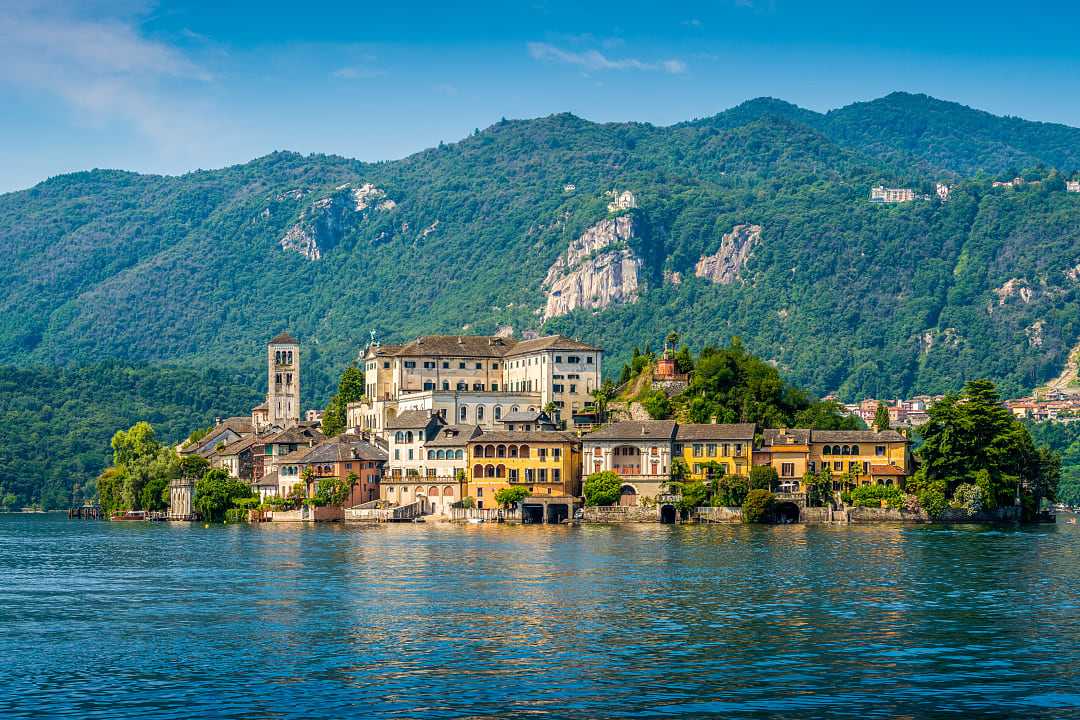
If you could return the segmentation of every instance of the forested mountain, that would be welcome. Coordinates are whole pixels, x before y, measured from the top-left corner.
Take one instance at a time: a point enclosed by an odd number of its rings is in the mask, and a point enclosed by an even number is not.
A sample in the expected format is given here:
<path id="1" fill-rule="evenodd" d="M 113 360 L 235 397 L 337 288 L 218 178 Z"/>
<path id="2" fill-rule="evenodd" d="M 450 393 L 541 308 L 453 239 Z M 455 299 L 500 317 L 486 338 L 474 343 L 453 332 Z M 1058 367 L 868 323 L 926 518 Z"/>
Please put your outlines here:
<path id="1" fill-rule="evenodd" d="M 325 403 L 334 380 L 373 330 L 387 343 L 431 332 L 491 332 L 500 326 L 576 335 L 608 349 L 609 371 L 674 328 L 696 348 L 740 335 L 747 349 L 776 363 L 791 381 L 818 393 L 835 391 L 847 398 L 943 391 L 979 375 L 992 378 L 1010 395 L 1056 375 L 1080 334 L 1080 194 L 1064 192 L 1064 181 L 1080 163 L 1080 129 L 991 115 L 924 96 L 895 94 L 820 115 L 771 98 L 754 100 L 714 116 L 664 128 L 640 123 L 595 124 L 567 114 L 522 121 L 502 121 L 463 140 L 392 162 L 367 163 L 336 157 L 276 153 L 239 166 L 166 178 L 100 169 L 53 178 L 31 189 L 0 196 L 0 250 L 8 270 L 0 291 L 0 362 L 16 367 L 168 362 L 244 370 L 257 390 L 262 342 L 285 327 L 303 341 L 305 354 L 305 406 Z M 868 203 L 870 186 L 911 187 L 928 198 L 893 206 Z M 1032 181 L 1016 189 L 990 188 L 990 180 L 1020 173 Z M 933 195 L 938 180 L 953 187 L 947 203 Z"/>

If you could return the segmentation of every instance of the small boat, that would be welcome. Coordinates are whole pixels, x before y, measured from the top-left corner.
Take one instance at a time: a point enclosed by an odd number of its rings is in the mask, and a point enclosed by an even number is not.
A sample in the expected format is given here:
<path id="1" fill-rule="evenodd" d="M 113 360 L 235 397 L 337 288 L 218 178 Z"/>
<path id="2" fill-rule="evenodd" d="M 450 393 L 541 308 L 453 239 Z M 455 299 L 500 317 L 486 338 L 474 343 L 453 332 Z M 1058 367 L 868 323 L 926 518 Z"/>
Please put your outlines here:
<path id="1" fill-rule="evenodd" d="M 138 510 L 132 510 L 122 513 L 114 513 L 110 519 L 113 521 L 145 521 L 149 519 L 146 511 Z"/>
<path id="2" fill-rule="evenodd" d="M 1066 521 L 1067 524 L 1077 524 L 1077 519 L 1075 518 L 1071 518 Z"/>
<path id="3" fill-rule="evenodd" d="M 483 519 L 477 518 L 472 518 L 468 519 L 468 524 L 481 524 L 484 522 Z"/>

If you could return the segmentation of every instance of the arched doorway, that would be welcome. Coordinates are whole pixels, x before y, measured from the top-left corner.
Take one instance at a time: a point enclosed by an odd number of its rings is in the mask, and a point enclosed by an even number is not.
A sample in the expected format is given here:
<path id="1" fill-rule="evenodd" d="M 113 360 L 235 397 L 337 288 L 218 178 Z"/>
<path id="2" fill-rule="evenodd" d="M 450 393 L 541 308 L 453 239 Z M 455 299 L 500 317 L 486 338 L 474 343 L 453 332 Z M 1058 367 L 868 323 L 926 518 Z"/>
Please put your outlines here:
<path id="1" fill-rule="evenodd" d="M 781 524 L 791 524 L 799 522 L 800 514 L 799 508 L 795 503 L 789 502 L 781 502 L 774 507 L 774 514 L 776 521 Z"/>
<path id="2" fill-rule="evenodd" d="M 666 504 L 660 508 L 660 522 L 664 524 L 675 524 L 677 517 L 677 511 L 674 505 Z"/>
<path id="3" fill-rule="evenodd" d="M 618 504 L 621 506 L 628 506 L 632 507 L 638 505 L 638 498 L 636 488 L 630 485 L 623 485 L 620 490 L 620 496 Z"/>

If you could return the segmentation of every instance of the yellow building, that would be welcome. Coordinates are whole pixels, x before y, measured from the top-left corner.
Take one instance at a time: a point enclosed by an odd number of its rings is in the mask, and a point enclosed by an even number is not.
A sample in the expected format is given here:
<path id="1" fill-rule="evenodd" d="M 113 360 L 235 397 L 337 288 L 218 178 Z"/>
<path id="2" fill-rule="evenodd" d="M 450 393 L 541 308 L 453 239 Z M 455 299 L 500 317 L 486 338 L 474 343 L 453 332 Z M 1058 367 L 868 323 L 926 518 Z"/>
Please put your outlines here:
<path id="1" fill-rule="evenodd" d="M 756 426 L 752 423 L 738 424 L 678 424 L 675 436 L 674 455 L 682 458 L 690 469 L 691 477 L 695 479 L 706 479 L 708 469 L 713 462 L 722 467 L 724 474 L 748 476 L 752 460 L 753 440 Z"/>
<path id="2" fill-rule="evenodd" d="M 913 470 L 908 439 L 894 430 L 832 431 L 797 429 L 765 429 L 761 447 L 754 452 L 754 465 L 770 465 L 776 470 L 780 480 L 780 490 L 786 492 L 806 492 L 801 481 L 806 472 L 817 473 L 827 466 L 834 478 L 834 490 L 842 490 L 848 483 L 847 478 L 853 475 L 856 484 L 902 485 Z"/>
<path id="3" fill-rule="evenodd" d="M 556 431 L 511 432 L 498 431 L 482 433 L 468 441 L 469 468 L 468 472 L 469 492 L 481 509 L 498 508 L 494 495 L 500 489 L 513 486 L 526 487 L 534 498 L 576 498 L 580 493 L 581 459 L 581 441 L 571 433 Z M 572 510 L 572 500 L 567 510 Z"/>
<path id="4" fill-rule="evenodd" d="M 902 485 L 912 471 L 909 440 L 895 430 L 835 431 L 812 430 L 810 436 L 809 469 L 815 473 L 827 465 L 836 480 L 843 483 L 841 476 L 847 477 L 851 473 L 857 478 L 856 484 Z"/>
<path id="5" fill-rule="evenodd" d="M 763 430 L 763 438 L 761 447 L 754 451 L 753 464 L 770 466 L 775 469 L 780 481 L 780 490 L 784 492 L 795 492 L 806 491 L 801 486 L 802 479 L 810 466 L 810 430 L 802 429 L 770 429 Z"/>

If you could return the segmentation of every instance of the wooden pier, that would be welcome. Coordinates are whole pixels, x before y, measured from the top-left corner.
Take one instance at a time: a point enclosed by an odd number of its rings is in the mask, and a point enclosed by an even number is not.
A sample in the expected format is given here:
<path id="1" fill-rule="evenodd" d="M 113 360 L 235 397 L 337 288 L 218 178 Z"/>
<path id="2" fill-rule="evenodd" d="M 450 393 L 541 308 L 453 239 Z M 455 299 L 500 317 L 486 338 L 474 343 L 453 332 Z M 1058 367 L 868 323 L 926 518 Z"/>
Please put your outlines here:
<path id="1" fill-rule="evenodd" d="M 68 519 L 104 519 L 104 514 L 102 508 L 98 505 L 85 505 L 71 508 L 68 512 Z"/>

